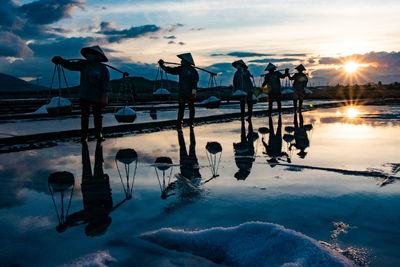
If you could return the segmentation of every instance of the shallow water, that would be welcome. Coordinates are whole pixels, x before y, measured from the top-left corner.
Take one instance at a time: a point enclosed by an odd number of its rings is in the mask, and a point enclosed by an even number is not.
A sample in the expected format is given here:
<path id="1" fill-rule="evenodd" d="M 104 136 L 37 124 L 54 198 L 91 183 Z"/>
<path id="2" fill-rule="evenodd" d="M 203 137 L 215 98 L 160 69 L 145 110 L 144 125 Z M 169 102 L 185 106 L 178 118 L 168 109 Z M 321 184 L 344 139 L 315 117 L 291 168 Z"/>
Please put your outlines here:
<path id="1" fill-rule="evenodd" d="M 358 112 L 348 112 L 348 108 L 321 109 L 303 113 L 303 124 L 298 116 L 296 125 L 293 114 L 283 115 L 280 135 L 293 134 L 284 138 L 291 143 L 283 142 L 278 132 L 279 120 L 277 116 L 272 117 L 274 135 L 258 133 L 259 139 L 249 128 L 249 124 L 238 121 L 197 126 L 191 133 L 189 128 L 184 128 L 182 134 L 173 130 L 109 139 L 96 149 L 96 143 L 90 142 L 87 150 L 80 144 L 71 142 L 48 148 L 0 155 L 0 231 L 3 243 L 0 261 L 7 264 L 38 265 L 58 265 L 68 263 L 90 263 L 108 260 L 110 265 L 142 266 L 213 265 L 211 261 L 194 255 L 169 250 L 137 238 L 141 233 L 167 227 L 195 230 L 219 226 L 233 226 L 250 221 L 272 222 L 299 232 L 316 240 L 327 242 L 360 264 L 375 266 L 393 266 L 399 263 L 400 233 L 398 229 L 400 196 L 400 187 L 396 178 L 387 179 L 364 175 L 347 175 L 344 171 L 374 171 L 394 177 L 398 176 L 398 155 L 400 106 L 364 106 L 357 108 Z M 74 189 L 66 222 L 60 228 L 48 183 L 49 174 L 57 171 L 69 171 L 75 176 Z M 132 147 L 137 153 L 137 169 L 131 199 L 127 199 L 118 172 L 117 163 L 125 184 L 125 169 L 121 162 L 116 163 L 115 158 L 118 150 Z M 174 164 L 166 172 L 167 178 L 172 168 L 170 186 L 163 192 L 170 197 L 162 199 L 162 193 L 154 164 L 156 157 L 169 156 Z M 213 178 L 205 147 L 212 140 L 222 145 L 220 163 L 217 177 Z M 257 132 L 261 126 L 271 129 L 268 117 L 259 117 L 252 120 L 253 132 Z M 87 152 L 92 166 L 97 160 L 96 170 L 89 179 Z M 60 194 L 56 192 L 53 197 L 60 213 Z M 66 208 L 72 190 L 64 190 Z M 109 185 L 102 179 L 102 170 L 109 175 Z M 136 160 L 129 166 L 132 177 Z M 188 182 L 183 176 L 191 176 L 192 182 Z M 291 168 L 278 164 L 291 164 Z M 263 146 L 262 137 L 269 150 Z M 321 167 L 315 171 L 309 167 Z M 101 155 L 105 161 L 101 165 Z"/>
<path id="2" fill-rule="evenodd" d="M 67 116 L 60 118 L 52 118 L 9 120 L 1 121 L 0 126 L 0 138 L 2 138 L 14 135 L 22 135 L 71 130 L 80 129 L 80 118 L 79 114 L 74 116 Z M 177 107 L 169 109 L 163 109 L 157 110 L 154 114 L 149 112 L 151 110 L 143 110 L 137 111 L 137 117 L 134 123 L 155 122 L 176 119 L 177 113 Z M 230 104 L 226 105 L 222 105 L 219 109 L 207 109 L 203 107 L 196 107 L 196 117 L 204 117 L 212 115 L 227 114 L 240 112 L 239 104 Z M 112 126 L 120 124 L 116 120 L 113 113 L 103 114 L 103 126 Z M 314 105 L 322 103 L 334 102 L 336 101 L 313 100 L 305 101 L 305 105 Z M 254 110 L 267 110 L 267 103 L 261 102 L 254 105 Z M 290 107 L 293 103 L 290 101 L 282 101 L 282 107 Z M 92 114 L 89 122 L 89 126 L 94 128 Z M 187 107 L 185 110 L 185 118 L 188 118 L 189 114 Z M 158 105 L 164 107 L 167 105 Z M 276 109 L 276 104 L 274 106 Z"/>

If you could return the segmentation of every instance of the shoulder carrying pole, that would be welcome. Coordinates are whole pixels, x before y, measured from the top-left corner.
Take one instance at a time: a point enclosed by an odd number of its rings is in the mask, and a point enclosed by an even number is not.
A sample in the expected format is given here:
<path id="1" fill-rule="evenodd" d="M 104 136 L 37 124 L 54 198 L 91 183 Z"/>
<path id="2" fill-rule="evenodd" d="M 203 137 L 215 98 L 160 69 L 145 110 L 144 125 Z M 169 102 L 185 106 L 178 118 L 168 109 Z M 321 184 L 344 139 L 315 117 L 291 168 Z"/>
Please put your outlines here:
<path id="1" fill-rule="evenodd" d="M 201 70 L 210 74 L 214 76 L 217 76 L 218 74 L 207 70 L 196 66 L 192 66 L 195 68 Z M 177 65 L 181 65 L 180 63 L 168 62 L 163 62 L 166 64 Z"/>

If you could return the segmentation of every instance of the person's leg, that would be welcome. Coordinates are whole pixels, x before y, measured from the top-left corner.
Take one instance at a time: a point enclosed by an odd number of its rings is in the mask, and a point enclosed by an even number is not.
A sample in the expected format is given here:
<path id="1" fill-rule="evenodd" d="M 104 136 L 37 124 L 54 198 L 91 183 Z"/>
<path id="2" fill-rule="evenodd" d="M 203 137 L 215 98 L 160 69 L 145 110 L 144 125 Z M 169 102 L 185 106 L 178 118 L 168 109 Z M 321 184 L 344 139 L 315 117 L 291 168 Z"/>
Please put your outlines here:
<path id="1" fill-rule="evenodd" d="M 269 97 L 269 113 L 271 116 L 272 112 L 273 99 L 271 95 Z"/>
<path id="2" fill-rule="evenodd" d="M 177 127 L 181 127 L 182 125 L 184 113 L 185 105 L 185 99 L 183 98 L 179 98 L 179 103 L 178 114 L 177 123 Z"/>
<path id="3" fill-rule="evenodd" d="M 247 101 L 248 109 L 248 121 L 250 121 L 252 117 L 253 109 L 253 103 L 252 94 L 249 94 L 248 97 Z"/>
<path id="4" fill-rule="evenodd" d="M 281 96 L 277 97 L 277 101 L 278 109 L 279 114 L 281 114 L 281 97 L 279 97 Z"/>
<path id="5" fill-rule="evenodd" d="M 101 115 L 102 108 L 100 103 L 94 103 L 92 104 L 94 119 L 94 124 L 95 128 L 96 136 L 97 139 L 101 139 L 103 138 L 102 133 L 102 113 Z"/>
<path id="6" fill-rule="evenodd" d="M 195 112 L 194 99 L 190 99 L 188 103 L 189 108 L 189 112 L 190 126 L 193 126 L 195 117 Z"/>
<path id="7" fill-rule="evenodd" d="M 297 111 L 297 100 L 295 99 L 293 99 L 294 112 L 296 113 Z"/>
<path id="8" fill-rule="evenodd" d="M 244 119 L 245 113 L 245 100 L 241 100 L 240 103 L 241 117 L 243 119 Z"/>
<path id="9" fill-rule="evenodd" d="M 303 102 L 303 98 L 302 96 L 299 100 L 299 112 L 303 111 L 302 110 Z"/>
<path id="10" fill-rule="evenodd" d="M 81 118 L 81 141 L 83 142 L 87 141 L 88 133 L 88 129 L 90 110 L 90 104 L 87 100 L 81 99 L 80 100 Z"/>

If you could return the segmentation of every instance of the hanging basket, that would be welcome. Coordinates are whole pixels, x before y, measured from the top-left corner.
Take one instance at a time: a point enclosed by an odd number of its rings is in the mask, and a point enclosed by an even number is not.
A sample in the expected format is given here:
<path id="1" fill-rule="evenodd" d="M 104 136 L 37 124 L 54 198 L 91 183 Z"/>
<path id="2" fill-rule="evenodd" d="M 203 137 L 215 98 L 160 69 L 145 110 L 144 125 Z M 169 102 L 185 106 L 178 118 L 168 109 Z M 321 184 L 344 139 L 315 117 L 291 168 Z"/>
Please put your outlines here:
<path id="1" fill-rule="evenodd" d="M 294 140 L 294 136 L 290 134 L 284 134 L 283 139 L 285 142 L 290 143 Z"/>
<path id="2" fill-rule="evenodd" d="M 117 121 L 121 123 L 130 123 L 134 122 L 137 116 L 135 111 L 129 107 L 127 106 L 124 107 L 118 110 L 118 112 L 114 115 Z"/>
<path id="3" fill-rule="evenodd" d="M 206 145 L 206 149 L 209 153 L 214 154 L 218 154 L 216 153 L 222 152 L 222 147 L 220 143 L 216 142 L 208 142 Z"/>
<path id="4" fill-rule="evenodd" d="M 55 172 L 51 174 L 50 175 L 48 179 L 48 183 L 51 188 L 52 188 L 54 192 L 60 192 L 64 191 L 70 187 L 74 184 L 74 178 L 73 174 L 69 172 L 64 171 L 62 172 Z"/>
<path id="5" fill-rule="evenodd" d="M 50 103 L 46 105 L 46 109 L 48 114 L 51 115 L 63 115 L 70 114 L 72 111 L 72 103 L 69 99 L 61 97 L 53 97 L 52 99 L 51 97 Z"/>
<path id="6" fill-rule="evenodd" d="M 286 88 L 282 90 L 281 93 L 284 94 L 293 94 L 294 92 L 292 89 Z"/>
<path id="7" fill-rule="evenodd" d="M 286 126 L 285 129 L 286 132 L 291 133 L 295 131 L 295 128 L 292 126 Z"/>
<path id="8" fill-rule="evenodd" d="M 245 98 L 247 95 L 247 93 L 241 90 L 236 90 L 232 95 L 233 98 L 237 100 L 241 100 Z"/>
<path id="9" fill-rule="evenodd" d="M 253 93 L 252 98 L 252 103 L 255 104 L 258 102 L 257 98 Z"/>
<path id="10" fill-rule="evenodd" d="M 171 99 L 171 92 L 164 88 L 158 88 L 153 94 L 154 99 L 161 101 L 166 101 Z"/>
<path id="11" fill-rule="evenodd" d="M 221 104 L 221 100 L 217 97 L 213 96 L 210 96 L 210 97 L 202 102 L 201 101 L 201 105 L 207 107 L 205 108 L 212 109 L 219 108 L 220 104 Z"/>
<path id="12" fill-rule="evenodd" d="M 138 156 L 137 155 L 136 151 L 133 149 L 122 149 L 118 151 L 115 157 L 116 160 L 122 163 L 126 164 L 130 164 L 135 161 L 137 161 Z"/>
<path id="13" fill-rule="evenodd" d="M 259 133 L 263 135 L 268 134 L 269 133 L 269 129 L 266 127 L 260 127 L 258 130 Z"/>
<path id="14" fill-rule="evenodd" d="M 267 102 L 268 100 L 268 95 L 264 93 L 260 93 L 257 97 L 258 102 Z"/>
<path id="15" fill-rule="evenodd" d="M 157 168 L 158 169 L 164 171 L 170 168 L 173 163 L 171 158 L 169 157 L 159 157 L 155 160 L 154 164 Z"/>

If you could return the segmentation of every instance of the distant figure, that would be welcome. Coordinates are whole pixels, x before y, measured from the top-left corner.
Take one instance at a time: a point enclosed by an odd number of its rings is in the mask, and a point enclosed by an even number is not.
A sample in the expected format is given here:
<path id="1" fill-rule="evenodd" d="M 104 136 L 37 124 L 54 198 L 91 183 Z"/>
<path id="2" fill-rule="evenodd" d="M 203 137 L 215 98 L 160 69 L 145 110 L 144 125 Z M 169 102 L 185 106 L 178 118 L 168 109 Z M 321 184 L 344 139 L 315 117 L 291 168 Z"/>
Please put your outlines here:
<path id="1" fill-rule="evenodd" d="M 197 72 L 193 66 L 195 65 L 194 61 L 190 53 L 181 54 L 176 56 L 181 59 L 181 66 L 175 67 L 168 67 L 164 65 L 164 62 L 161 58 L 158 62 L 161 68 L 168 73 L 175 75 L 179 75 L 179 105 L 177 123 L 177 128 L 181 128 L 183 121 L 185 106 L 188 103 L 189 109 L 190 126 L 193 126 L 195 115 L 195 109 L 194 104 L 196 96 L 197 84 L 199 80 L 199 76 Z"/>
<path id="2" fill-rule="evenodd" d="M 279 114 L 278 122 L 278 126 L 276 132 L 274 131 L 273 120 L 271 114 L 269 114 L 269 137 L 268 144 L 264 141 L 263 137 L 262 142 L 266 150 L 266 154 L 271 158 L 268 161 L 271 167 L 276 167 L 274 166 L 278 163 L 278 159 L 285 156 L 290 163 L 289 155 L 285 152 L 282 151 L 282 123 L 281 114 Z"/>
<path id="3" fill-rule="evenodd" d="M 103 234 L 107 229 L 111 223 L 112 219 L 109 215 L 113 209 L 113 203 L 110 186 L 109 177 L 103 170 L 103 154 L 101 142 L 99 140 L 96 145 L 94 169 L 92 174 L 92 172 L 87 142 L 82 144 L 82 182 L 81 186 L 83 205 L 83 210 L 73 213 L 67 217 L 67 226 L 74 226 L 82 224 L 87 224 L 85 230 L 86 236 L 94 236 Z"/>
<path id="4" fill-rule="evenodd" d="M 297 114 L 295 111 L 294 116 L 294 126 L 295 130 L 294 132 L 295 144 L 291 145 L 290 149 L 293 145 L 295 148 L 300 150 L 298 154 L 297 155 L 301 158 L 305 158 L 307 154 L 308 153 L 304 150 L 311 145 L 308 136 L 306 127 L 304 125 L 303 117 L 301 112 L 298 113 L 299 118 L 299 122 L 297 118 Z"/>
<path id="5" fill-rule="evenodd" d="M 232 66 L 236 68 L 237 70 L 234 75 L 233 82 L 233 88 L 235 91 L 238 90 L 244 91 L 247 95 L 247 97 L 243 97 L 240 101 L 241 113 L 243 119 L 245 115 L 245 104 L 247 101 L 248 111 L 248 121 L 250 121 L 252 116 L 253 102 L 252 96 L 253 98 L 254 87 L 252 81 L 251 82 L 252 74 L 248 70 L 247 66 L 241 59 L 232 63 Z"/>
<path id="6" fill-rule="evenodd" d="M 280 79 L 282 79 L 289 75 L 288 70 L 289 72 L 289 69 L 285 68 L 285 74 L 280 73 L 282 72 L 276 71 L 276 67 L 273 63 L 269 63 L 265 70 L 269 72 L 264 76 L 264 81 L 262 85 L 262 87 L 268 85 L 269 89 L 268 95 L 269 97 L 269 113 L 271 114 L 272 111 L 273 101 L 276 101 L 278 106 L 278 112 L 281 113 L 281 86 Z"/>
<path id="7" fill-rule="evenodd" d="M 103 140 L 102 129 L 102 99 L 106 91 L 109 80 L 109 72 L 105 65 L 101 64 L 101 62 L 108 62 L 107 58 L 99 46 L 85 47 L 81 51 L 81 53 L 87 60 L 71 61 L 58 56 L 52 57 L 52 62 L 55 64 L 60 64 L 67 69 L 73 71 L 81 71 L 80 82 L 80 90 L 79 94 L 80 98 L 81 118 L 81 141 L 86 143 L 88 136 L 88 128 L 90 112 L 90 108 L 92 107 L 94 118 L 94 124 L 96 132 L 96 138 L 99 140 Z"/>
<path id="8" fill-rule="evenodd" d="M 297 111 L 297 99 L 299 102 L 299 112 L 301 112 L 302 108 L 303 100 L 305 93 L 305 88 L 307 85 L 308 80 L 307 75 L 302 72 L 307 69 L 301 64 L 295 68 L 298 72 L 293 75 L 294 76 L 289 77 L 290 80 L 294 80 L 293 85 L 294 93 L 293 97 L 294 109 L 296 113 Z"/>
<path id="9" fill-rule="evenodd" d="M 238 180 L 245 180 L 249 175 L 251 171 L 253 163 L 255 160 L 254 156 L 255 154 L 254 143 L 255 139 L 255 135 L 253 131 L 253 128 L 251 120 L 249 121 L 248 130 L 248 134 L 246 137 L 245 122 L 243 117 L 241 123 L 241 142 L 233 144 L 234 150 L 235 162 L 239 170 L 235 173 L 234 177 Z"/>

